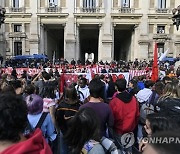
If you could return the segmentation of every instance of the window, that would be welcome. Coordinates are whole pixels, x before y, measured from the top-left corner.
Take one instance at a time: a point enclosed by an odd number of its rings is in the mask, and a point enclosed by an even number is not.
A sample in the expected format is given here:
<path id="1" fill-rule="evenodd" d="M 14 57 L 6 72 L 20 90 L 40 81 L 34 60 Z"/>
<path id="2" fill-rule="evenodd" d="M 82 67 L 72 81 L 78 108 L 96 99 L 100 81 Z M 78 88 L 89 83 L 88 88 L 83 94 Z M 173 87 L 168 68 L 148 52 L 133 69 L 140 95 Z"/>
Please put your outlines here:
<path id="1" fill-rule="evenodd" d="M 49 0 L 49 7 L 56 7 L 58 4 L 58 0 Z"/>
<path id="2" fill-rule="evenodd" d="M 22 26 L 20 25 L 14 25 L 14 32 L 21 32 Z"/>
<path id="3" fill-rule="evenodd" d="M 129 8 L 130 6 L 130 0 L 122 0 L 122 7 L 125 8 Z"/>
<path id="4" fill-rule="evenodd" d="M 160 34 L 164 34 L 165 32 L 165 26 L 157 26 L 157 33 Z"/>
<path id="5" fill-rule="evenodd" d="M 158 43 L 157 46 L 158 50 L 158 54 L 161 55 L 163 52 L 164 54 L 164 43 Z"/>
<path id="6" fill-rule="evenodd" d="M 14 42 L 14 56 L 18 55 L 22 55 L 22 42 Z"/>
<path id="7" fill-rule="evenodd" d="M 15 8 L 19 8 L 19 0 L 13 0 L 13 7 Z"/>
<path id="8" fill-rule="evenodd" d="M 83 7 L 86 8 L 95 8 L 96 6 L 96 0 L 83 0 Z"/>
<path id="9" fill-rule="evenodd" d="M 166 0 L 158 0 L 158 8 L 161 9 L 165 9 L 166 7 Z"/>

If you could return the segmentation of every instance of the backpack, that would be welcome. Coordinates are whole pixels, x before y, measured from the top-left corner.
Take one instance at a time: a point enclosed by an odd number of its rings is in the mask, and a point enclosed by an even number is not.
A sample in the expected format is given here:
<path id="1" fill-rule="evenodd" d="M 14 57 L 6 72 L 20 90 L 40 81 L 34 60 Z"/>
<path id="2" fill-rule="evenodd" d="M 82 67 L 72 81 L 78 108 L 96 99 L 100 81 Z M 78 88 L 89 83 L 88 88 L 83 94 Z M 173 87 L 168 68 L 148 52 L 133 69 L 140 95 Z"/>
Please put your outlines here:
<path id="1" fill-rule="evenodd" d="M 140 108 L 140 122 L 141 124 L 145 124 L 146 116 L 149 114 L 151 114 L 155 112 L 155 108 L 153 102 L 154 104 L 155 95 L 156 97 L 156 93 L 157 92 L 153 91 L 152 96 L 150 100 L 149 102 L 149 100 L 142 104 L 142 106 Z"/>
<path id="2" fill-rule="evenodd" d="M 40 128 L 41 130 L 41 127 L 48 113 L 47 112 L 43 112 L 36 126 L 33 128 L 32 127 L 30 124 L 30 123 L 28 119 L 28 124 L 25 130 L 24 135 L 27 135 L 33 132 L 35 132 L 33 131 L 37 128 Z"/>
<path id="3" fill-rule="evenodd" d="M 106 154 L 118 154 L 118 152 L 117 148 L 115 144 L 112 140 L 112 139 L 107 138 L 103 136 L 101 139 L 101 142 L 100 142 Z"/>

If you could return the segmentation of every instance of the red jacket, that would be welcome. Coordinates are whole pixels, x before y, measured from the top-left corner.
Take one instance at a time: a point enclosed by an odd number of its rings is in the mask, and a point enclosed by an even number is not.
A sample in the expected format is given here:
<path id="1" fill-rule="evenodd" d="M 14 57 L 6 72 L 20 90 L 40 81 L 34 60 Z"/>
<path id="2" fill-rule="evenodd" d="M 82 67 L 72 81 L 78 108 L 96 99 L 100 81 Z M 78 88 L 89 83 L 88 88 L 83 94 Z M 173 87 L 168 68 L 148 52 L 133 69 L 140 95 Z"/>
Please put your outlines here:
<path id="1" fill-rule="evenodd" d="M 111 102 L 110 101 L 110 106 L 112 110 L 114 118 L 114 128 L 115 132 L 119 134 L 123 134 L 126 133 L 131 132 L 134 130 L 138 123 L 139 113 L 139 107 L 135 97 L 131 95 L 127 92 L 126 91 L 119 94 L 117 94 L 117 96 L 113 98 Z"/>
<path id="2" fill-rule="evenodd" d="M 0 154 L 52 154 L 52 152 L 49 146 L 44 138 L 40 129 L 37 129 L 27 140 L 20 142 L 9 147 Z"/>

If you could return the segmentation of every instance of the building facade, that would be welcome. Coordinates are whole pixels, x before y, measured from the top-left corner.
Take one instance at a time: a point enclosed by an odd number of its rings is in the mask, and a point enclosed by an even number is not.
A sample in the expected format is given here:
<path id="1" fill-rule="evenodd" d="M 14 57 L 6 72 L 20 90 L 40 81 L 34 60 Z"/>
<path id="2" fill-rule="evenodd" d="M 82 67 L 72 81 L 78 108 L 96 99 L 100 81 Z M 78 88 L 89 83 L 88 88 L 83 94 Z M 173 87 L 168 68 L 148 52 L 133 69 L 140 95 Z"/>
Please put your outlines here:
<path id="1" fill-rule="evenodd" d="M 168 56 L 173 57 L 178 57 L 180 53 L 180 31 L 177 31 L 172 21 L 172 9 L 176 7 L 180 4 L 180 0 L 0 0 L 0 5 L 6 8 L 6 15 L 5 24 L 1 26 L 0 35 L 0 51 L 3 56 L 8 58 L 16 55 L 43 54 L 47 54 L 51 60 L 54 54 L 56 58 L 65 58 L 68 60 L 77 59 L 83 60 L 88 57 L 97 60 L 109 61 L 123 59 L 121 60 L 147 59 L 151 59 L 153 56 L 153 50 L 155 42 L 158 44 L 158 50 L 159 54 L 163 53 L 169 48 Z"/>

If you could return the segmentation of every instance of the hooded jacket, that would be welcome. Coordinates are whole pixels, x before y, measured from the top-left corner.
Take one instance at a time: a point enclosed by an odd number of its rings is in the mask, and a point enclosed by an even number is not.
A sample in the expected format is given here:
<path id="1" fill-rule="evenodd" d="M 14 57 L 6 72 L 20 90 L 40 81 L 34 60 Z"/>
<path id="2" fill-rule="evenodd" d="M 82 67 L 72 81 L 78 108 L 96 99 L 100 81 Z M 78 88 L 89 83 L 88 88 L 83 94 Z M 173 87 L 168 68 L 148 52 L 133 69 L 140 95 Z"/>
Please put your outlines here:
<path id="1" fill-rule="evenodd" d="M 33 134 L 28 137 L 27 136 L 27 140 L 20 142 L 16 144 L 14 144 L 3 151 L 1 154 L 26 154 L 24 153 L 29 154 L 52 154 L 52 152 L 50 148 L 42 134 L 41 130 L 39 129 L 37 129 Z"/>
<path id="2" fill-rule="evenodd" d="M 138 123 L 139 113 L 139 107 L 135 97 L 130 94 L 126 91 L 123 92 L 118 94 L 114 97 L 110 103 L 110 106 L 112 110 L 114 118 L 114 129 L 117 134 L 122 134 L 130 132 L 132 132 L 135 128 Z"/>
<path id="3" fill-rule="evenodd" d="M 144 88 L 144 89 L 139 91 L 136 96 L 138 101 L 138 102 L 143 103 L 147 101 L 148 101 L 148 100 L 152 94 L 152 90 L 148 88 Z"/>

